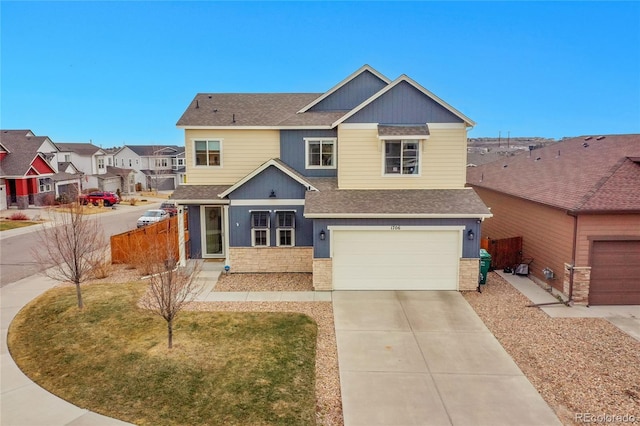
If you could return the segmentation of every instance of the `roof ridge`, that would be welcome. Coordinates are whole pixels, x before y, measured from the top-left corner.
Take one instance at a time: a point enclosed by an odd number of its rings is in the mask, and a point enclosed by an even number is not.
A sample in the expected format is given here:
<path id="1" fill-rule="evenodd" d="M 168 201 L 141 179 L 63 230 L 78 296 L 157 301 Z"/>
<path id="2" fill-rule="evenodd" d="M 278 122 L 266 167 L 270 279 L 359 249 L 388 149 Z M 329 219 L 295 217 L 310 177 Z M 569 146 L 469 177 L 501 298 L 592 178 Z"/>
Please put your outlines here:
<path id="1" fill-rule="evenodd" d="M 617 171 L 625 162 L 630 161 L 628 157 L 625 156 L 616 162 L 593 186 L 590 190 L 585 193 L 585 194 L 577 204 L 572 210 L 575 211 L 579 211 L 592 198 Z"/>

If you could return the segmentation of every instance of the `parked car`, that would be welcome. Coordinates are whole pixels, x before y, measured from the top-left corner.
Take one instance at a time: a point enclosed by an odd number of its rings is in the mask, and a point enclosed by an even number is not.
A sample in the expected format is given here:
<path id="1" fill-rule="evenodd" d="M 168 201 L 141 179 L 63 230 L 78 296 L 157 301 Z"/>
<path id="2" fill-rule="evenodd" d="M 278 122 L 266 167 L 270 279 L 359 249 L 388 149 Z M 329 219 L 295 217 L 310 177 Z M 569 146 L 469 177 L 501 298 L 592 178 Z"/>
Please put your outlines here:
<path id="1" fill-rule="evenodd" d="M 81 194 L 78 198 L 80 203 L 85 205 L 91 203 L 96 206 L 98 205 L 100 200 L 102 200 L 104 206 L 110 206 L 116 204 L 120 202 L 118 195 L 112 192 L 92 192 L 88 194 Z"/>
<path id="2" fill-rule="evenodd" d="M 171 216 L 166 211 L 159 209 L 152 209 L 146 211 L 137 221 L 137 227 L 139 228 L 150 224 L 157 223 L 167 219 Z"/>
<path id="3" fill-rule="evenodd" d="M 166 211 L 170 216 L 174 216 L 176 215 L 178 211 L 177 206 L 175 203 L 171 202 L 164 202 L 160 205 L 160 209 Z"/>

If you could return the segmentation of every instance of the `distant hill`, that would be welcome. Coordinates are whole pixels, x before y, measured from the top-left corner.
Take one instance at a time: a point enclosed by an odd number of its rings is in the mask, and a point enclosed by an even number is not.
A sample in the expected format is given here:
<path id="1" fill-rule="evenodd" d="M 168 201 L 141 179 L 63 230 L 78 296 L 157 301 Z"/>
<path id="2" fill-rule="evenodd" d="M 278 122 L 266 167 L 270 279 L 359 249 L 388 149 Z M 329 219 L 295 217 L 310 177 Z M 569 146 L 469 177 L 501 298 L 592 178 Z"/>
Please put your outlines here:
<path id="1" fill-rule="evenodd" d="M 516 137 L 500 138 L 480 137 L 478 138 L 469 138 L 467 145 L 467 165 L 470 166 L 485 164 L 508 156 L 512 156 L 522 152 L 536 149 L 558 142 L 554 139 L 538 137 Z"/>

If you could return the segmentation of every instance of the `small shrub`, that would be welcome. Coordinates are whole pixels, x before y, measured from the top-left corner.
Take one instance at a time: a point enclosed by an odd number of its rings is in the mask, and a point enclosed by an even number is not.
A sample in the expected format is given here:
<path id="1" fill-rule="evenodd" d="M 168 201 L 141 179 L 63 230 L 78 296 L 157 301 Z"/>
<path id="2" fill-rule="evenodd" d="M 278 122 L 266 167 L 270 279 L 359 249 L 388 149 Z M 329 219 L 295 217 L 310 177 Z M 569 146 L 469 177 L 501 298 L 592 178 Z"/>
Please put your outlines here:
<path id="1" fill-rule="evenodd" d="M 56 202 L 59 204 L 67 204 L 71 202 L 71 198 L 68 194 L 62 193 L 57 199 L 56 197 Z"/>
<path id="2" fill-rule="evenodd" d="M 21 212 L 16 212 L 18 213 L 14 213 L 8 218 L 11 220 L 20 221 L 25 220 L 29 220 L 29 218 L 26 214 Z"/>
<path id="3" fill-rule="evenodd" d="M 139 200 L 136 198 L 131 198 L 128 200 L 129 204 L 129 205 L 134 206 L 138 203 Z"/>
<path id="4" fill-rule="evenodd" d="M 56 199 L 54 195 L 52 194 L 46 194 L 41 200 L 41 204 L 45 206 L 52 206 L 56 205 Z"/>
<path id="5" fill-rule="evenodd" d="M 96 279 L 100 279 L 108 277 L 112 274 L 113 266 L 108 259 L 103 259 L 91 265 L 91 276 Z"/>

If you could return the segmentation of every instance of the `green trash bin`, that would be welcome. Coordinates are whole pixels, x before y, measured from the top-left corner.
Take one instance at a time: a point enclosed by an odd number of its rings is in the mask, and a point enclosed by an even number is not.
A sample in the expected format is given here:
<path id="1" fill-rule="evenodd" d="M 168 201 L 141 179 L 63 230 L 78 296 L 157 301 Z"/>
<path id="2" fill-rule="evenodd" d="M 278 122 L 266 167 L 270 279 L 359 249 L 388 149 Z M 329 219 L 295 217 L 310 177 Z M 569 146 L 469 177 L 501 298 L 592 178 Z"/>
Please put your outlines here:
<path id="1" fill-rule="evenodd" d="M 484 249 L 480 249 L 480 271 L 479 284 L 486 284 L 487 279 L 487 275 L 489 271 L 491 263 L 491 255 Z"/>

